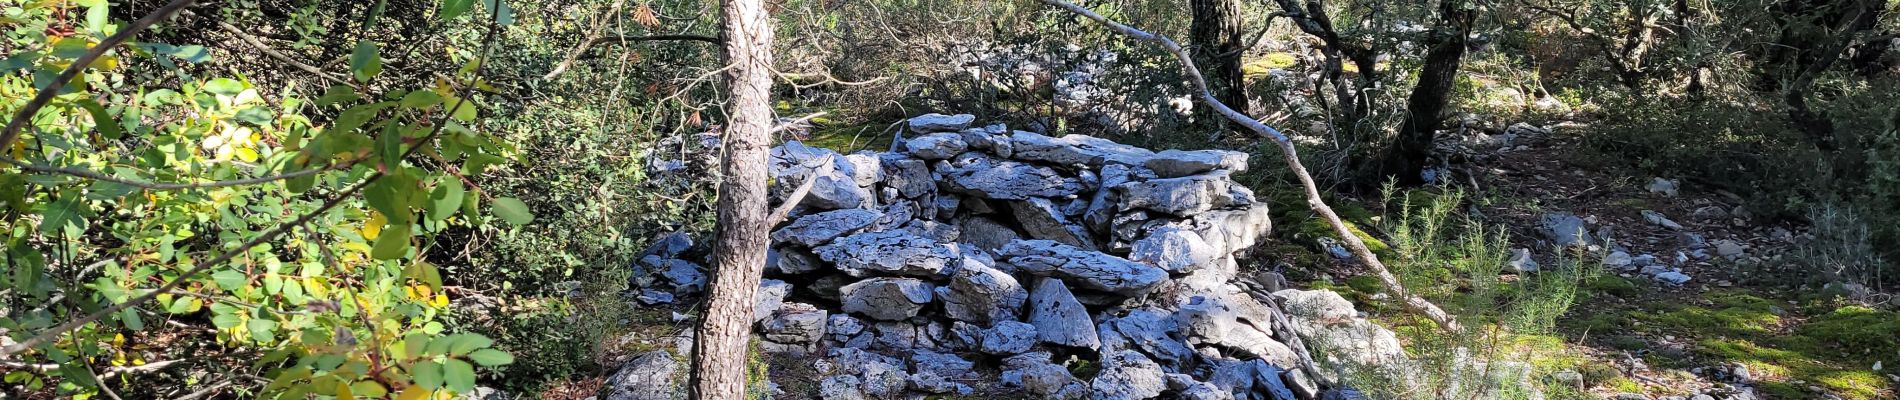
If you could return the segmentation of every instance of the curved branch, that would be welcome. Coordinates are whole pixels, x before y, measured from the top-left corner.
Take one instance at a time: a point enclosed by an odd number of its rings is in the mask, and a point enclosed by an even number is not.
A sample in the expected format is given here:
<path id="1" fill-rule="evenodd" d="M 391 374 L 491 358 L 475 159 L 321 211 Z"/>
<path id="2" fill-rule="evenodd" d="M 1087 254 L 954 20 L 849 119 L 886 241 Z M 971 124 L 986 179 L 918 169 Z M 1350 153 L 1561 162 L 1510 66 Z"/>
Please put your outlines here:
<path id="1" fill-rule="evenodd" d="M 603 36 L 591 37 L 580 44 L 549 72 L 542 77 L 543 80 L 552 79 L 564 72 L 578 59 L 595 45 L 601 42 L 633 42 L 656 41 L 698 41 L 708 43 L 716 46 L 724 42 L 718 38 L 710 36 L 687 34 L 669 34 L 665 35 L 631 36 L 622 35 L 609 37 Z"/>
<path id="2" fill-rule="evenodd" d="M 1301 162 L 1297 150 L 1287 136 L 1281 132 L 1231 108 L 1219 101 L 1210 91 L 1201 72 L 1181 45 L 1169 38 L 1147 32 L 1116 22 L 1082 7 L 1060 0 L 1040 0 L 1045 3 L 1085 17 L 1133 39 L 1157 44 L 1178 59 L 1193 90 L 1201 101 L 1225 117 L 1274 142 L 1279 147 L 1287 165 L 1300 181 L 1304 189 L 1308 206 L 1329 224 L 1356 257 L 1364 261 L 1373 271 L 1395 298 L 1402 299 L 1406 306 L 1434 321 L 1445 329 L 1456 332 L 1463 329 L 1452 316 L 1427 300 L 1409 293 L 1398 279 L 1356 235 L 1352 234 L 1334 210 L 1324 202 L 1316 184 Z"/>
<path id="3" fill-rule="evenodd" d="M 78 58 L 43 88 L 15 114 L 0 133 L 0 148 L 10 147 L 27 123 L 63 89 L 66 83 L 75 78 L 108 51 L 124 43 L 139 32 L 193 4 L 196 0 L 175 0 L 123 28 L 117 33 L 107 38 Z"/>
<path id="4" fill-rule="evenodd" d="M 16 166 L 26 171 L 73 176 L 92 180 L 122 184 L 148 190 L 174 190 L 212 188 L 257 184 L 312 175 L 333 169 L 329 167 L 309 169 L 269 176 L 231 180 L 194 183 L 178 183 L 148 182 L 125 179 L 86 169 L 42 165 L 29 163 L 7 157 L 0 156 L 0 162 Z"/>
<path id="5" fill-rule="evenodd" d="M 292 58 L 279 52 L 240 29 L 223 21 L 219 21 L 215 24 L 223 30 L 270 57 L 312 74 L 333 82 L 361 90 L 362 88 L 349 80 L 327 73 L 319 68 Z"/>

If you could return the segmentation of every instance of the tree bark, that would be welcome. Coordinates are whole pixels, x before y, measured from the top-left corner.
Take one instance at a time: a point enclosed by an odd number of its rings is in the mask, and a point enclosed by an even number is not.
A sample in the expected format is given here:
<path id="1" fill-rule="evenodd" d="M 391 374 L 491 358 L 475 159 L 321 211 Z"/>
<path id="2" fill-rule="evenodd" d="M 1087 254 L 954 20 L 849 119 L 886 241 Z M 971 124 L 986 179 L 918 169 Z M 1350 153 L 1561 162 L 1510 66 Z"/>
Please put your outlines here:
<path id="1" fill-rule="evenodd" d="M 1208 75 L 1209 83 L 1219 99 L 1235 109 L 1244 111 L 1248 109 L 1243 70 L 1241 62 L 1244 49 L 1239 0 L 1191 0 L 1192 16 L 1190 41 L 1197 64 L 1209 66 Z M 1196 115 L 1199 120 L 1226 122 L 1224 118 L 1203 107 Z"/>
<path id="2" fill-rule="evenodd" d="M 773 120 L 770 102 L 773 32 L 763 0 L 723 0 L 723 41 L 726 45 L 727 83 L 730 95 L 727 124 L 723 133 L 726 157 L 717 203 L 719 234 L 715 242 L 708 299 L 702 312 L 695 340 L 691 386 L 692 398 L 708 400 L 740 400 L 746 392 L 746 359 L 755 298 L 765 261 L 768 238 L 767 152 Z"/>
<path id="3" fill-rule="evenodd" d="M 1432 40 L 1417 83 L 1408 98 L 1407 117 L 1402 124 L 1399 135 L 1386 159 L 1386 175 L 1396 175 L 1401 184 L 1423 184 L 1422 172 L 1432 150 L 1436 131 L 1440 125 L 1440 116 L 1446 105 L 1457 76 L 1463 54 L 1476 17 L 1475 5 L 1470 5 L 1461 0 L 1440 0 L 1437 25 L 1431 33 Z"/>

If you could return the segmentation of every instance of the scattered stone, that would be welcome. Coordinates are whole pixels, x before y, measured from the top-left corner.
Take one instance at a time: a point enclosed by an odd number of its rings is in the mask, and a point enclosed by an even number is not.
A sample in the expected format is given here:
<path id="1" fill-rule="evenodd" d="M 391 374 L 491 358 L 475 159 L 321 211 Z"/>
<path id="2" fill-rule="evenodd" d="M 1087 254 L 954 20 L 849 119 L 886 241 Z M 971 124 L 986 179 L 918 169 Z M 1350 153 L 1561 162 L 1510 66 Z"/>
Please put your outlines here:
<path id="1" fill-rule="evenodd" d="M 1534 273 L 1539 271 L 1540 266 L 1532 257 L 1529 248 L 1518 248 L 1512 250 L 1512 255 L 1507 264 L 1510 268 L 1510 270 L 1519 273 Z"/>
<path id="2" fill-rule="evenodd" d="M 1036 328 L 1038 339 L 1044 342 L 1060 345 L 1093 349 L 1100 346 L 1100 340 L 1086 310 L 1075 298 L 1060 279 L 1050 278 L 1039 278 L 1035 288 L 1031 293 L 1029 303 L 1028 322 Z"/>
<path id="3" fill-rule="evenodd" d="M 1741 256 L 1745 254 L 1747 250 L 1746 246 L 1736 241 L 1735 240 L 1720 240 L 1715 242 L 1716 253 L 1720 256 L 1729 258 L 1733 258 Z"/>
<path id="4" fill-rule="evenodd" d="M 1684 274 L 1679 271 L 1668 271 L 1656 274 L 1655 273 L 1655 278 L 1660 281 L 1674 285 L 1681 285 L 1687 282 L 1691 279 L 1688 275 Z"/>
<path id="5" fill-rule="evenodd" d="M 840 290 L 843 297 L 842 311 L 865 316 L 870 318 L 890 321 L 907 319 L 913 316 L 933 299 L 931 284 L 917 279 L 909 278 L 871 278 L 845 286 Z"/>
<path id="6" fill-rule="evenodd" d="M 1587 246 L 1592 244 L 1593 240 L 1582 219 L 1574 215 L 1566 213 L 1547 213 L 1542 217 L 1543 233 L 1547 238 L 1551 240 L 1559 247 Z"/>
<path id="7" fill-rule="evenodd" d="M 678 390 L 675 386 L 674 378 L 678 363 L 666 350 L 655 350 L 640 355 L 623 365 L 611 376 L 606 380 L 603 400 L 672 400 L 672 394 Z"/>
<path id="8" fill-rule="evenodd" d="M 1646 222 L 1674 230 L 1682 230 L 1683 226 L 1658 212 L 1650 210 L 1642 210 L 1641 213 Z"/>
<path id="9" fill-rule="evenodd" d="M 1646 187 L 1649 192 L 1655 194 L 1661 194 L 1668 197 L 1676 197 L 1678 194 L 1678 185 L 1676 181 L 1657 177 L 1652 180 Z"/>

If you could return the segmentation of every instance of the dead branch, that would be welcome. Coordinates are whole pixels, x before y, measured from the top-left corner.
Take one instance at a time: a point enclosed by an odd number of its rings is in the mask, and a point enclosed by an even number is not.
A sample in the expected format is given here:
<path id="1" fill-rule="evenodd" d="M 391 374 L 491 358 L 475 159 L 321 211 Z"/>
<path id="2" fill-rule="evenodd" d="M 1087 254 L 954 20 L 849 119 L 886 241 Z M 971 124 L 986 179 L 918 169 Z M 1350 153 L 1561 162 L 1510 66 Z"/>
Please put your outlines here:
<path id="1" fill-rule="evenodd" d="M 1176 57 L 1182 67 L 1193 90 L 1202 102 L 1230 120 L 1272 141 L 1280 147 L 1282 155 L 1291 171 L 1298 177 L 1304 189 L 1309 207 L 1328 223 L 1348 248 L 1374 272 L 1394 298 L 1401 299 L 1407 307 L 1424 315 L 1449 331 L 1460 332 L 1462 328 L 1451 315 L 1425 299 L 1410 294 L 1398 279 L 1343 222 L 1334 210 L 1324 202 L 1317 185 L 1300 161 L 1297 149 L 1285 134 L 1223 104 L 1210 92 L 1203 76 L 1181 45 L 1167 37 L 1150 33 L 1116 22 L 1087 9 L 1061 0 L 1041 0 L 1046 4 L 1061 8 L 1094 21 L 1134 40 L 1154 43 Z"/>

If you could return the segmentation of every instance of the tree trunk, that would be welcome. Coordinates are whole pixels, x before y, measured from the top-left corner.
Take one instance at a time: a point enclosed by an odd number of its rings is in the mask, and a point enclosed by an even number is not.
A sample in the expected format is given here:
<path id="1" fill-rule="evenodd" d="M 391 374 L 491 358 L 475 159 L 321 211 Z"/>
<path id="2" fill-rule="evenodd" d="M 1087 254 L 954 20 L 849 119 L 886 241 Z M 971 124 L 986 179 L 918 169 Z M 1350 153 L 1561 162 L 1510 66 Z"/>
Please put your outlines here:
<path id="1" fill-rule="evenodd" d="M 1248 109 L 1243 70 L 1241 64 L 1244 47 L 1238 0 L 1191 0 L 1192 15 L 1190 43 L 1198 65 L 1209 66 L 1206 77 L 1219 100 L 1234 108 L 1243 112 Z M 1203 107 L 1196 114 L 1198 120 L 1226 122 L 1224 118 Z"/>
<path id="2" fill-rule="evenodd" d="M 1437 25 L 1431 33 L 1432 39 L 1417 84 L 1408 98 L 1407 117 L 1402 124 L 1399 135 L 1386 158 L 1385 175 L 1396 176 L 1401 184 L 1413 185 L 1423 183 L 1422 173 L 1432 150 L 1436 131 L 1439 127 L 1440 115 L 1446 105 L 1457 75 L 1467 42 L 1475 21 L 1476 9 L 1461 0 L 1440 0 Z"/>
<path id="3" fill-rule="evenodd" d="M 770 102 L 773 32 L 763 0 L 724 0 L 722 5 L 729 99 L 727 123 L 723 133 L 726 157 L 717 203 L 719 233 L 715 243 L 708 299 L 702 312 L 695 340 L 691 386 L 692 398 L 706 400 L 740 400 L 746 392 L 746 363 L 756 293 L 762 273 L 768 241 L 767 153 L 773 119 Z"/>

